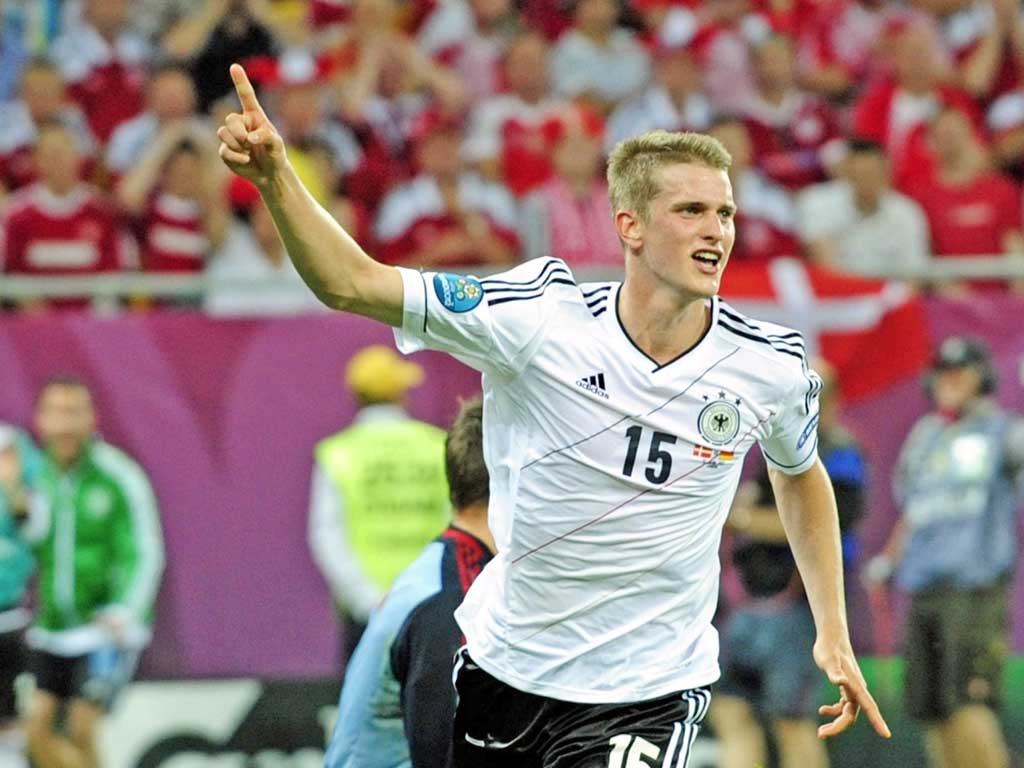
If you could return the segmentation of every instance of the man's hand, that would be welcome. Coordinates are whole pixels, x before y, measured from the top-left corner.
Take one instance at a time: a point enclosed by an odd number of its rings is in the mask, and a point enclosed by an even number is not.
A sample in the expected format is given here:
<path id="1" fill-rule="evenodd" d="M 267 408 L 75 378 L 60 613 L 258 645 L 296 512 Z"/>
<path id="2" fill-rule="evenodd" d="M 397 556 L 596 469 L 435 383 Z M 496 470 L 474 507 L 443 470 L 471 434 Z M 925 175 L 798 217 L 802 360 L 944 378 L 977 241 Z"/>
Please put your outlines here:
<path id="1" fill-rule="evenodd" d="M 124 617 L 113 611 L 98 613 L 94 620 L 96 625 L 102 629 L 108 634 L 115 645 L 119 647 L 124 646 L 126 638 L 127 623 Z"/>
<path id="2" fill-rule="evenodd" d="M 241 106 L 241 113 L 230 113 L 216 133 L 220 140 L 219 155 L 230 170 L 259 186 L 265 186 L 275 180 L 286 164 L 286 154 L 283 140 L 270 121 L 257 100 L 254 90 L 243 68 L 238 64 L 231 64 L 230 72 Z"/>
<path id="3" fill-rule="evenodd" d="M 866 713 L 873 728 L 881 736 L 890 739 L 891 733 L 868 689 L 855 657 L 848 643 L 828 643 L 819 639 L 814 646 L 814 658 L 816 663 L 826 674 L 830 682 L 840 688 L 840 699 L 835 704 L 821 706 L 818 713 L 834 719 L 822 725 L 818 728 L 818 737 L 823 740 L 839 734 L 853 724 L 862 710 Z"/>

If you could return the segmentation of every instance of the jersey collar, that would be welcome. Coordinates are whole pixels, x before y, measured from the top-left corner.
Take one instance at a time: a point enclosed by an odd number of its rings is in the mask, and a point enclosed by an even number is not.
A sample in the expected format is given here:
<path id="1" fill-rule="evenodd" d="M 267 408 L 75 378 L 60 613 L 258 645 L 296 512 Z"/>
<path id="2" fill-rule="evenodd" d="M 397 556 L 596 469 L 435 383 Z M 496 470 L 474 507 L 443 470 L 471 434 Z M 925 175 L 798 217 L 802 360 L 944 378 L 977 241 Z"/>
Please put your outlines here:
<path id="1" fill-rule="evenodd" d="M 699 340 L 695 343 L 665 363 L 659 363 L 644 352 L 631 338 L 623 325 L 619 312 L 619 306 L 622 282 L 615 289 L 615 295 L 613 300 L 614 318 L 614 326 L 625 342 L 635 353 L 638 364 L 642 367 L 650 369 L 653 374 L 667 368 L 699 349 L 706 343 L 716 325 L 718 319 L 719 301 L 718 297 L 714 296 L 710 298 L 711 319 L 708 327 Z"/>

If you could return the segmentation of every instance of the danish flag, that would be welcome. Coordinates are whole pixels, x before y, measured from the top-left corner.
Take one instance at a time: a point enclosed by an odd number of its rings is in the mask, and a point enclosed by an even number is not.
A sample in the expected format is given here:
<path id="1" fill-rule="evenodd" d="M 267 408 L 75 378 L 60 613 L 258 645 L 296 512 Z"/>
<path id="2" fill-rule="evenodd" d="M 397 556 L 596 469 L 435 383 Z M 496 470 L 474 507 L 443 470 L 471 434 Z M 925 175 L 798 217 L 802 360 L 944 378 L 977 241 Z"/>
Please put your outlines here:
<path id="1" fill-rule="evenodd" d="M 700 444 L 695 444 L 693 450 L 693 456 L 706 460 L 715 459 L 722 461 L 731 461 L 735 459 L 735 452 L 731 451 L 717 451 L 711 447 Z"/>
<path id="2" fill-rule="evenodd" d="M 835 368 L 842 392 L 849 399 L 861 398 L 883 390 L 910 376 L 918 374 L 930 361 L 931 346 L 923 302 L 905 283 L 840 275 L 791 258 L 781 258 L 765 264 L 730 264 L 723 278 L 722 297 L 750 317 L 793 327 L 803 334 L 809 356 L 820 355 Z"/>

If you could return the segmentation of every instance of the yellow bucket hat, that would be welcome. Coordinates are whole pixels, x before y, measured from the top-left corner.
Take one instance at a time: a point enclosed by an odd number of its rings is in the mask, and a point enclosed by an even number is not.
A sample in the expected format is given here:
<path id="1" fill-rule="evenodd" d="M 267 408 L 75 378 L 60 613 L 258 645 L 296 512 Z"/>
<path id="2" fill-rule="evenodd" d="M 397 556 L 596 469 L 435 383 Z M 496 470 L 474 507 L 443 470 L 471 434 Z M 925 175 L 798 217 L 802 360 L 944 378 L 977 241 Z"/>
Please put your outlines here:
<path id="1" fill-rule="evenodd" d="M 367 400 L 378 402 L 392 402 L 400 400 L 408 390 L 422 383 L 425 374 L 421 366 L 403 359 L 391 348 L 383 345 L 371 345 L 361 350 L 352 357 L 346 369 L 345 379 L 348 386 L 355 394 Z"/>

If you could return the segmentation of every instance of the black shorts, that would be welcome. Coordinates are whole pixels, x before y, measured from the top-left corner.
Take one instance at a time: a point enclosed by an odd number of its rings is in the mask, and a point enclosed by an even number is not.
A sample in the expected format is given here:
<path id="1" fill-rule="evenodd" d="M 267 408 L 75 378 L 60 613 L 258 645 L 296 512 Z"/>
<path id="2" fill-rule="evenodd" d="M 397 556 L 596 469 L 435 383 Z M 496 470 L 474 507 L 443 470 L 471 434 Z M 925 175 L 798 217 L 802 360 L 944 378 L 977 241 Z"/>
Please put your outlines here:
<path id="1" fill-rule="evenodd" d="M 18 717 L 15 683 L 20 674 L 25 671 L 26 659 L 26 654 L 23 642 L 23 630 L 19 629 L 0 634 L 0 726 Z"/>
<path id="2" fill-rule="evenodd" d="M 32 650 L 29 665 L 38 689 L 49 693 L 63 701 L 75 698 L 89 702 L 108 711 L 117 696 L 134 674 L 139 654 L 135 652 L 105 648 L 88 655 L 72 657 L 64 657 L 37 650 Z"/>
<path id="3" fill-rule="evenodd" d="M 1009 609 L 1008 584 L 1001 583 L 993 586 L 971 589 L 937 588 L 913 594 L 904 638 L 905 678 L 904 688 L 907 710 L 913 718 L 926 722 L 947 720 L 960 707 L 974 703 L 995 707 L 1000 703 L 1003 672 L 1009 650 Z"/>
<path id="4" fill-rule="evenodd" d="M 684 768 L 712 698 L 707 688 L 695 689 L 644 702 L 625 704 L 576 704 L 525 693 L 500 682 L 474 663 L 464 648 L 457 654 L 455 684 L 458 696 L 454 728 L 454 768 L 622 768 L 627 765 L 663 765 Z"/>

